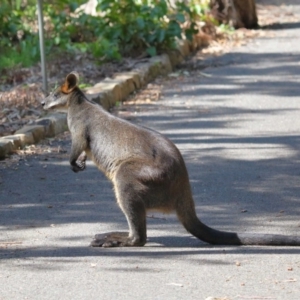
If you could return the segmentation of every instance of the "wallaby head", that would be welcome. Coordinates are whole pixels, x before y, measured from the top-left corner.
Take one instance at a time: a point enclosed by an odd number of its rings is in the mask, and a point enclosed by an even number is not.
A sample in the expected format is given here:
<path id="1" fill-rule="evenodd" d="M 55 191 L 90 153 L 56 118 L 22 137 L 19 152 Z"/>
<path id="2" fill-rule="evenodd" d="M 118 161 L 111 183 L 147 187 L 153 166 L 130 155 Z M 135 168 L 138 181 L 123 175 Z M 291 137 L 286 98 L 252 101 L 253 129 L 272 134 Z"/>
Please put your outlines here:
<path id="1" fill-rule="evenodd" d="M 71 99 L 73 93 L 77 90 L 78 90 L 79 76 L 77 72 L 72 72 L 67 75 L 65 80 L 63 84 L 50 93 L 51 94 L 42 101 L 42 105 L 45 110 L 52 109 L 60 111 L 66 111 L 68 108 L 70 99 Z"/>

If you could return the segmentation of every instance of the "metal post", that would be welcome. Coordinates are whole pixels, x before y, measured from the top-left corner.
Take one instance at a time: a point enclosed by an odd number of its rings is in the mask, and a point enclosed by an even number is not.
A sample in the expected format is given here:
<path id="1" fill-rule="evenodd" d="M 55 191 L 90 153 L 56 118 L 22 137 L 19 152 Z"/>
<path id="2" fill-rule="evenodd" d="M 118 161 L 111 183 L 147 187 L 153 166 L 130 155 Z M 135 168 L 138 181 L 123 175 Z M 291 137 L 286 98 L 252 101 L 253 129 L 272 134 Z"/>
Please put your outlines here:
<path id="1" fill-rule="evenodd" d="M 47 83 L 46 64 L 45 56 L 44 37 L 44 28 L 43 15 L 42 4 L 42 0 L 37 0 L 38 17 L 39 33 L 40 48 L 41 64 L 42 73 L 43 81 L 43 88 L 44 92 L 47 92 L 48 88 Z"/>

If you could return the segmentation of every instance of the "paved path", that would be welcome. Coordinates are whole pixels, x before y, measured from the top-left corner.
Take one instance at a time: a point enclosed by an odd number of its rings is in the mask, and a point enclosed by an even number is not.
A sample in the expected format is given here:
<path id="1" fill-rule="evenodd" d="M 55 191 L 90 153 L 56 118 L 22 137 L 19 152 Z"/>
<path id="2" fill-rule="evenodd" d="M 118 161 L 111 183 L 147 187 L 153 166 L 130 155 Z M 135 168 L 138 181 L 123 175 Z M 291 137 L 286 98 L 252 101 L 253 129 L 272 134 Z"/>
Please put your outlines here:
<path id="1" fill-rule="evenodd" d="M 175 217 L 155 214 L 148 217 L 148 230 L 149 242 L 145 248 L 117 249 L 95 249 L 87 247 L 93 235 L 102 232 L 127 229 L 126 220 L 115 203 L 110 183 L 90 164 L 85 172 L 75 174 L 70 171 L 67 161 L 69 141 L 52 141 L 52 147 L 42 146 L 42 153 L 27 157 L 7 169 L 0 169 L 2 181 L 0 185 L 0 299 L 173 299 L 206 299 L 211 296 L 220 299 L 280 299 L 298 300 L 300 295 L 300 248 L 286 247 L 215 247 L 207 245 L 187 234 Z M 189 171 L 198 214 L 204 222 L 216 228 L 231 230 L 299 234 L 300 222 L 299 180 L 300 176 L 300 116 L 300 27 L 290 26 L 294 28 L 275 30 L 275 38 L 259 39 L 220 57 L 205 62 L 209 67 L 204 70 L 192 72 L 192 76 L 177 77 L 165 82 L 163 90 L 163 99 L 150 105 L 139 105 L 135 107 L 134 121 L 161 131 L 171 138 L 178 146 L 184 155 Z M 295 5 L 293 10 L 300 9 L 300 5 Z"/>

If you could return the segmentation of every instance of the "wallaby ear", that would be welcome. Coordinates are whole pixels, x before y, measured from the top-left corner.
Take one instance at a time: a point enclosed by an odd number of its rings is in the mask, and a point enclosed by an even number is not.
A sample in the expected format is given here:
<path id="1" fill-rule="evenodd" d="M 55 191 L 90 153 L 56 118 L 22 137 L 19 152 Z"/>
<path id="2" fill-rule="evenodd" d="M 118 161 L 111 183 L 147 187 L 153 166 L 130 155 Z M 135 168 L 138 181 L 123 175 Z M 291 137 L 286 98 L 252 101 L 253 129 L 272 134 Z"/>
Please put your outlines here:
<path id="1" fill-rule="evenodd" d="M 67 76 L 64 83 L 61 88 L 62 92 L 67 94 L 71 92 L 78 86 L 79 80 L 79 74 L 76 72 L 72 72 L 67 75 Z"/>

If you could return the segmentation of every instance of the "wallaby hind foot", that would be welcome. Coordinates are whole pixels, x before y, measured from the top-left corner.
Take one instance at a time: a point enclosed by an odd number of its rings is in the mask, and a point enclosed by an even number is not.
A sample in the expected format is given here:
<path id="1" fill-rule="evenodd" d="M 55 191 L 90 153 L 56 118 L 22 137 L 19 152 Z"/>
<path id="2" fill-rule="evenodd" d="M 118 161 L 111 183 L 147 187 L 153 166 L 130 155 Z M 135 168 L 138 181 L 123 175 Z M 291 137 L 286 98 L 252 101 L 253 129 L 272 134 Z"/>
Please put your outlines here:
<path id="1" fill-rule="evenodd" d="M 118 247 L 139 246 L 143 246 L 146 242 L 147 241 L 142 242 L 133 238 L 130 238 L 128 232 L 109 232 L 111 233 L 96 234 L 93 240 L 90 245 L 90 246 L 95 247 L 101 247 L 105 248 Z"/>

